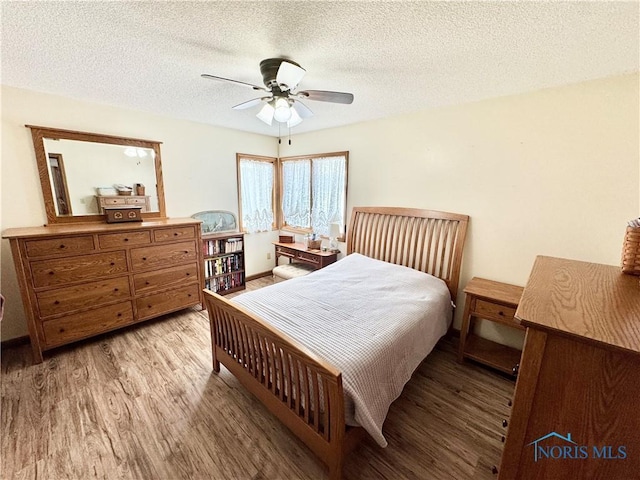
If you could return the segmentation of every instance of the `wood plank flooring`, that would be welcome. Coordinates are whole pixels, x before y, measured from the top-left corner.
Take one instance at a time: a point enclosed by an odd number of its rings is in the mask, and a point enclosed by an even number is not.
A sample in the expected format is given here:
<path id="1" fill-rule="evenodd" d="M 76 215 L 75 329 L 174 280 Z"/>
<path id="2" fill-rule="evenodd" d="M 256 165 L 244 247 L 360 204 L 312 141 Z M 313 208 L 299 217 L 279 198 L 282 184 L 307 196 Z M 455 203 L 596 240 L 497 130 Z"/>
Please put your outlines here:
<path id="1" fill-rule="evenodd" d="M 29 345 L 2 351 L 1 406 L 1 479 L 253 479 L 327 479 L 325 468 L 306 447 L 256 401 L 224 367 L 219 375 L 212 373 L 207 313 L 192 309 L 51 352 L 40 365 L 32 365 Z M 459 365 L 455 361 L 455 340 L 444 339 L 417 370 L 399 399 L 392 405 L 383 429 L 390 446 L 382 450 L 369 437 L 349 457 L 344 468 L 345 479 L 493 479 L 492 466 L 499 464 L 504 431 L 500 421 L 509 415 L 508 401 L 513 394 L 514 382 L 499 374 L 472 364 Z M 271 282 L 269 277 L 249 282 L 248 289 L 258 288 Z"/>

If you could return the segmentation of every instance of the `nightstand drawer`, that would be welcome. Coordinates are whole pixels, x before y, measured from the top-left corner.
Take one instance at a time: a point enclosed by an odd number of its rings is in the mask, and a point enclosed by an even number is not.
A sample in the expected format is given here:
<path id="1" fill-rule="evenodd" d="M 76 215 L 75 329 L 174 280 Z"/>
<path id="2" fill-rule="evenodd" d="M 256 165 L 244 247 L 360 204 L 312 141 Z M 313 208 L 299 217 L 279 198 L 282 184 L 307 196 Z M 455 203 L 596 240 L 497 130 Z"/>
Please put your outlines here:
<path id="1" fill-rule="evenodd" d="M 476 299 L 474 308 L 473 309 L 473 314 L 480 316 L 480 317 L 501 322 L 513 322 L 516 309 L 512 307 L 501 305 L 480 299 Z"/>

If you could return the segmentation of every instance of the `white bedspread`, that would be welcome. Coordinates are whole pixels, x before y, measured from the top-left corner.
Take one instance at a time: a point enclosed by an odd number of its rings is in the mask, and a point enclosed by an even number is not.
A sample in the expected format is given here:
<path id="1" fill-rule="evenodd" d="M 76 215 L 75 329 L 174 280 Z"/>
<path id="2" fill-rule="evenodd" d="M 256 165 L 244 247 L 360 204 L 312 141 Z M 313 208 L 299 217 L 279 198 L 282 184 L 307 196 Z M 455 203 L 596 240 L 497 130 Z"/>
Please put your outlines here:
<path id="1" fill-rule="evenodd" d="M 444 282 L 436 277 L 408 268 L 372 259 L 359 254 L 352 254 L 329 266 L 305 276 L 292 279 L 237 296 L 232 300 L 248 309 L 304 345 L 317 355 L 325 359 L 342 372 L 345 395 L 347 424 L 362 426 L 384 448 L 387 444 L 382 432 L 382 426 L 391 403 L 398 397 L 412 373 L 446 332 L 451 321 L 452 311 L 450 293 Z"/>

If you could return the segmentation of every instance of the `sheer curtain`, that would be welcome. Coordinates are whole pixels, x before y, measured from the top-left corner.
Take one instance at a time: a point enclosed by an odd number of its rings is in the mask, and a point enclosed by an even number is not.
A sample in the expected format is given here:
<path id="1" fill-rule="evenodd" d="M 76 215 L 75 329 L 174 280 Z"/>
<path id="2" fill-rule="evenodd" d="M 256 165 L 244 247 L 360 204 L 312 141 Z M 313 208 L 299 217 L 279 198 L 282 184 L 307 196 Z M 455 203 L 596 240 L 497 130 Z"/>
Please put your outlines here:
<path id="1" fill-rule="evenodd" d="M 330 223 L 338 223 L 344 226 L 345 185 L 346 177 L 346 158 L 342 156 L 334 157 L 314 158 L 313 163 L 312 187 L 313 195 L 313 201 L 311 211 L 311 225 L 314 233 L 328 236 L 330 232 Z"/>
<path id="2" fill-rule="evenodd" d="M 311 170 L 311 160 L 282 161 L 282 199 L 283 221 L 289 226 L 299 228 L 309 228 L 311 225 L 310 220 L 311 214 L 310 210 L 311 204 L 311 184 L 310 180 Z"/>
<path id="3" fill-rule="evenodd" d="M 273 215 L 273 201 L 274 167 L 273 163 L 242 158 L 240 160 L 240 178 L 242 209 L 242 223 L 243 229 L 249 233 L 253 233 L 263 231 L 268 231 L 272 229 L 274 220 Z"/>

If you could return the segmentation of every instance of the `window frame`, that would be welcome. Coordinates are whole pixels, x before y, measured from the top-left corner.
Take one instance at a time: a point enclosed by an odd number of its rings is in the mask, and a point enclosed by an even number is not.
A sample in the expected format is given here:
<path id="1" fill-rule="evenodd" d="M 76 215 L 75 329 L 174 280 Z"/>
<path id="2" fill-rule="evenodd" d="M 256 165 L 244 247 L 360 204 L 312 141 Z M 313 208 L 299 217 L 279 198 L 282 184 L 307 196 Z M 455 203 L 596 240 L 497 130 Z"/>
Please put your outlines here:
<path id="1" fill-rule="evenodd" d="M 348 186 L 349 158 L 349 151 L 339 151 L 326 153 L 303 155 L 284 157 L 273 157 L 241 153 L 236 153 L 236 160 L 238 207 L 238 225 L 241 232 L 248 233 L 243 224 L 242 199 L 241 172 L 240 163 L 242 159 L 265 162 L 273 164 L 274 172 L 272 188 L 272 207 L 273 223 L 270 231 L 281 230 L 297 234 L 305 234 L 312 233 L 312 227 L 308 228 L 303 228 L 293 227 L 285 224 L 284 214 L 282 206 L 282 201 L 284 188 L 282 163 L 289 161 L 309 160 L 311 163 L 311 168 L 309 180 L 310 184 L 310 213 L 313 205 L 313 160 L 316 159 L 332 157 L 344 157 L 345 161 L 344 204 L 342 205 L 343 213 L 343 222 L 346 223 Z M 345 231 L 339 239 L 344 239 Z M 325 235 L 321 238 L 328 238 Z M 340 229 L 344 228 L 343 224 Z"/>
<path id="2" fill-rule="evenodd" d="M 272 197 L 272 210 L 273 220 L 270 231 L 278 230 L 279 228 L 280 221 L 277 207 L 279 198 L 277 190 L 277 186 L 279 175 L 279 169 L 278 158 L 251 154 L 236 153 L 237 190 L 238 198 L 238 225 L 241 232 L 248 233 L 243 224 L 242 199 L 241 174 L 241 168 L 240 164 L 243 159 L 268 163 L 273 164 L 274 171 L 273 172 Z"/>
<path id="3" fill-rule="evenodd" d="M 346 223 L 347 208 L 349 151 L 340 151 L 334 152 L 315 154 L 284 157 L 278 158 L 278 166 L 277 170 L 278 176 L 278 201 L 277 205 L 278 225 L 280 230 L 298 234 L 305 234 L 312 233 L 313 228 L 302 228 L 286 225 L 282 206 L 282 202 L 284 187 L 282 163 L 290 161 L 296 161 L 309 160 L 311 164 L 309 181 L 310 183 L 310 212 L 312 211 L 314 191 L 313 190 L 313 160 L 316 159 L 332 157 L 345 157 L 344 203 L 342 207 L 343 211 L 343 222 Z M 328 238 L 325 235 L 321 238 Z M 345 225 L 341 225 L 342 230 Z"/>

